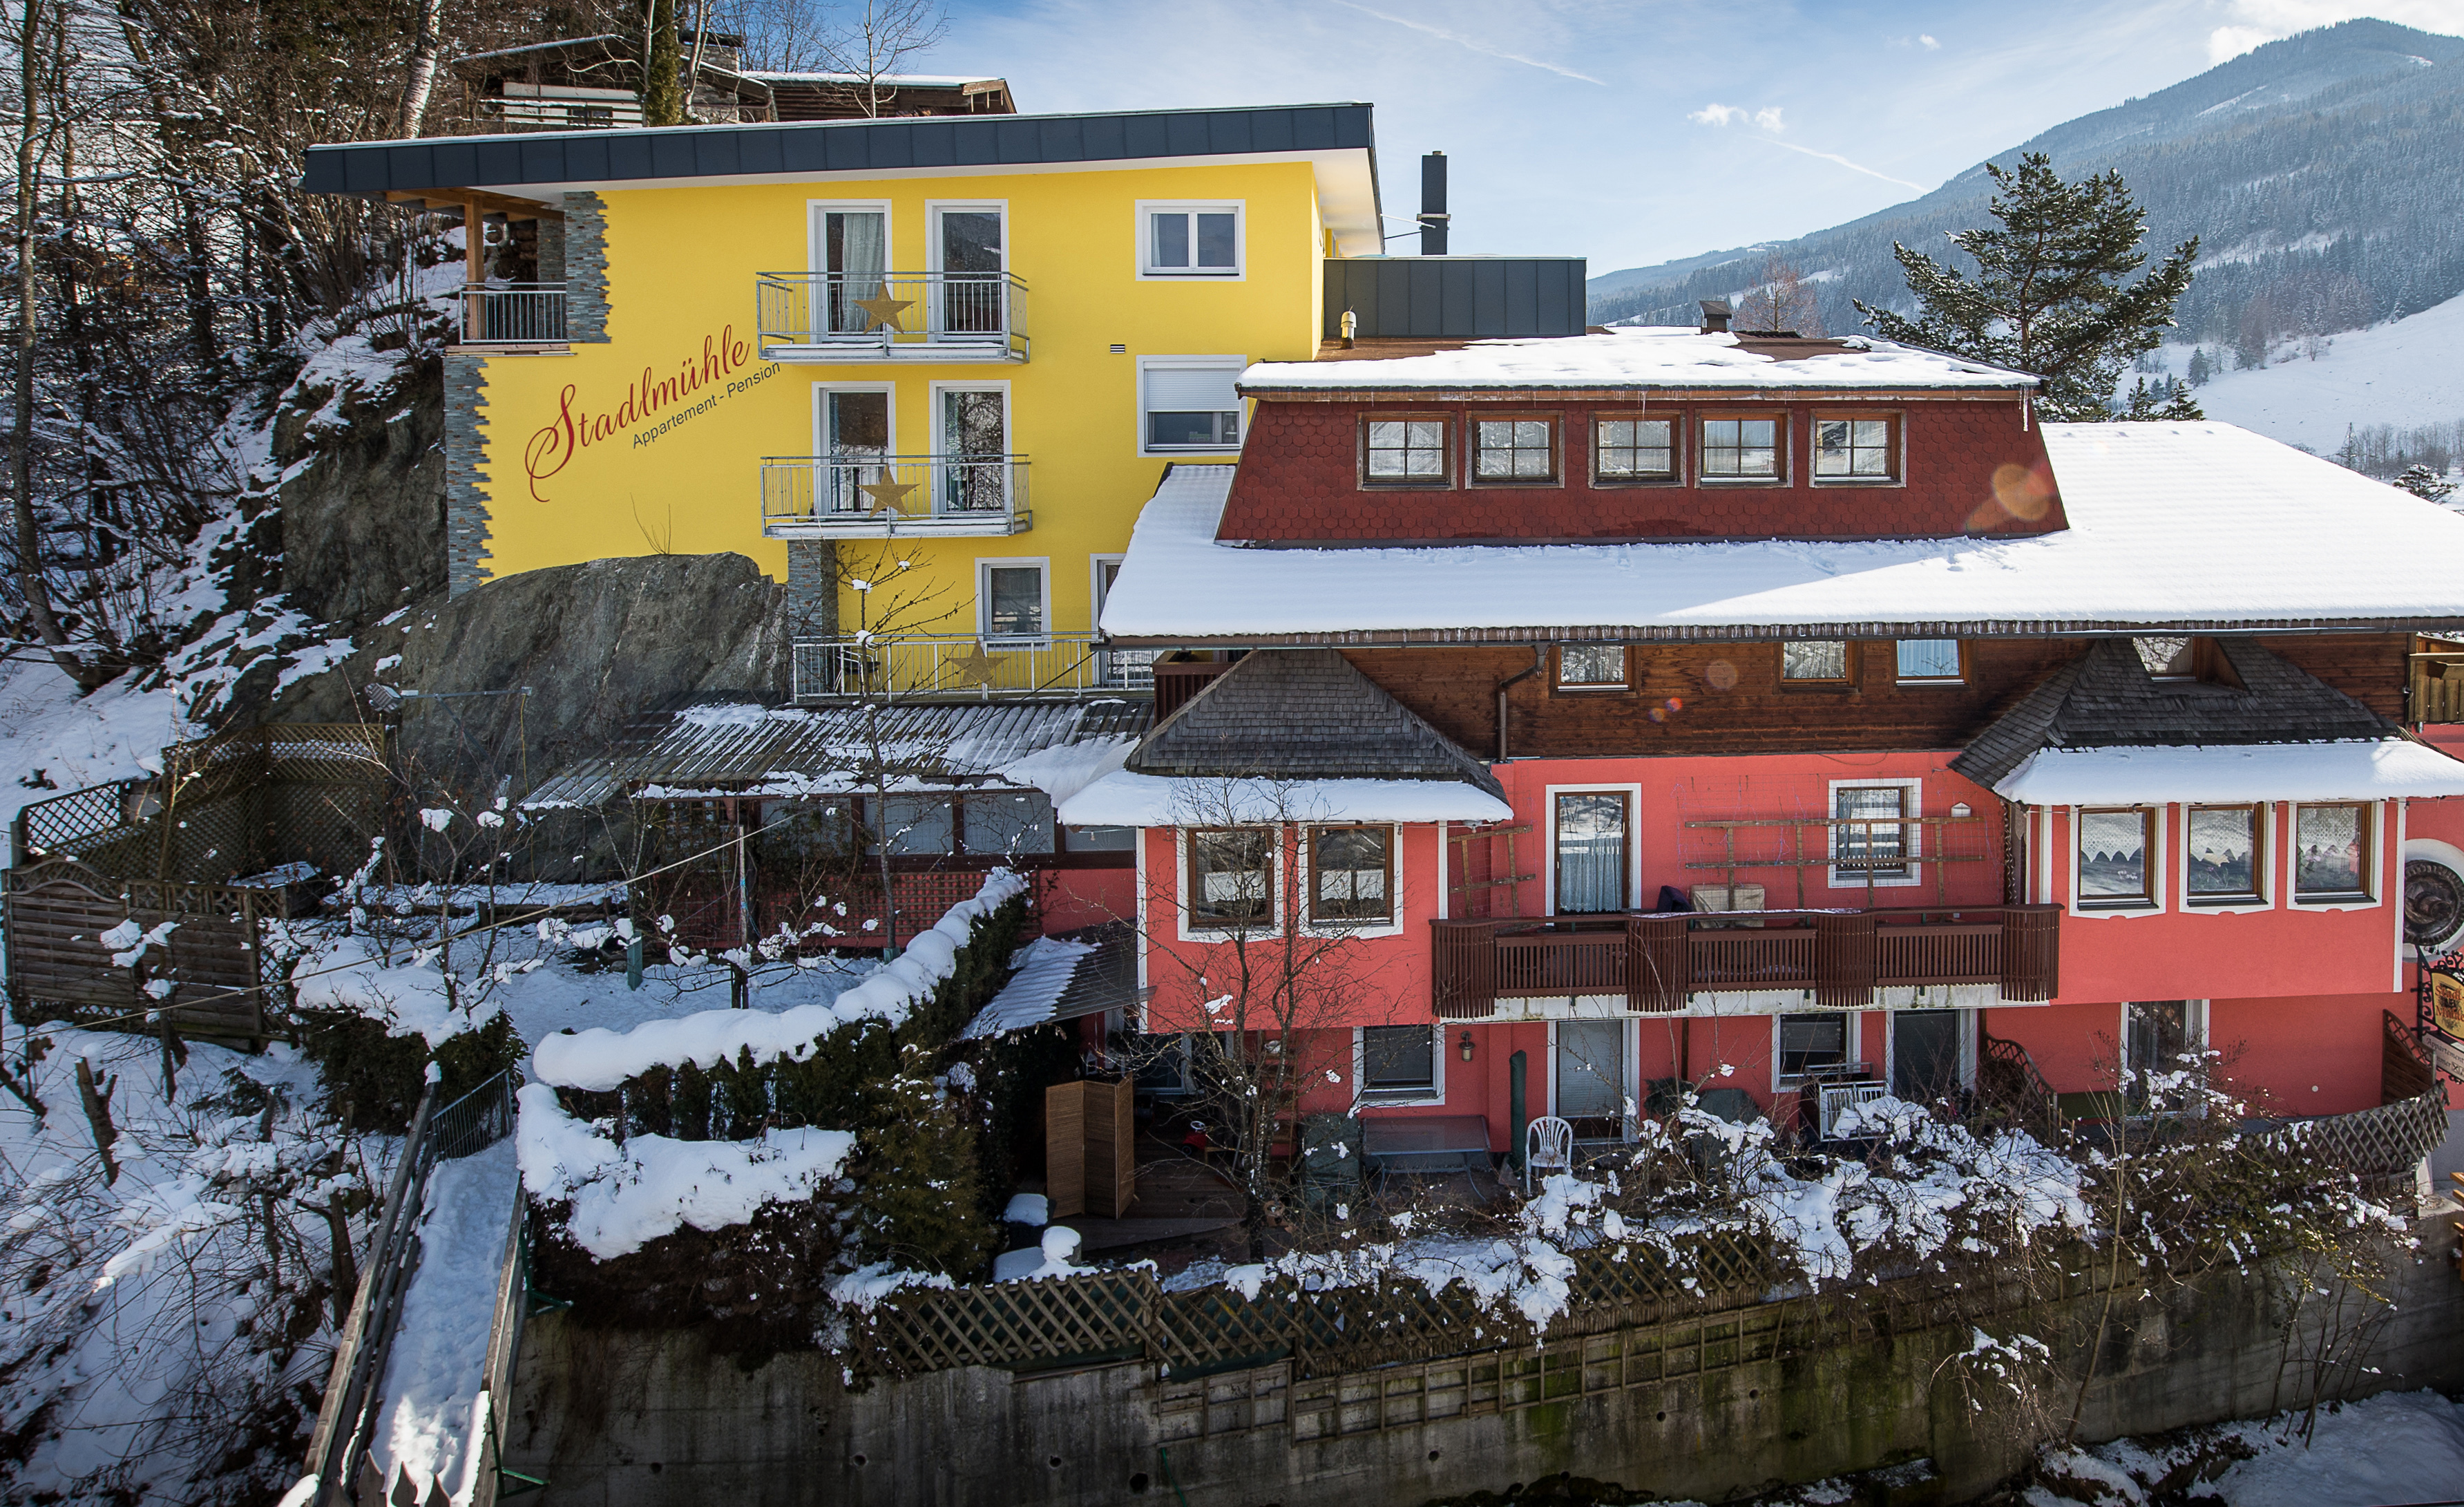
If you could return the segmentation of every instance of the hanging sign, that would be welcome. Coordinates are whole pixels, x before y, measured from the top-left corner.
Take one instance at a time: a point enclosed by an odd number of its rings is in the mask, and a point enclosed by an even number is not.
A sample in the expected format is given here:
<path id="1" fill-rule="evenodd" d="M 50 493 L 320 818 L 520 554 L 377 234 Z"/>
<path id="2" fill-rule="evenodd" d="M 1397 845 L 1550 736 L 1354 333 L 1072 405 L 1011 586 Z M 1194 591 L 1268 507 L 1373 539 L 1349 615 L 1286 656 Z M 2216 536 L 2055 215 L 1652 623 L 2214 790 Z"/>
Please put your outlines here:
<path id="1" fill-rule="evenodd" d="M 2447 1038 L 2449 1042 L 2464 1045 L 2464 950 L 2450 952 L 2424 964 L 2423 981 L 2428 998 L 2427 1023 L 2434 1032 Z"/>

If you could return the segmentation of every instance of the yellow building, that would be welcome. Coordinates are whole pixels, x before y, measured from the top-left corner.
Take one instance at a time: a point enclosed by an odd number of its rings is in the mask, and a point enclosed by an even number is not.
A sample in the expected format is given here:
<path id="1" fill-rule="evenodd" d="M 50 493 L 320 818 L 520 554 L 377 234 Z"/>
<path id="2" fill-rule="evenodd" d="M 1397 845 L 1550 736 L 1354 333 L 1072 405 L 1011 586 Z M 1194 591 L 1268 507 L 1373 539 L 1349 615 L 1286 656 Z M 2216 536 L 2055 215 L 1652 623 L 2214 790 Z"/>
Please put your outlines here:
<path id="1" fill-rule="evenodd" d="M 1243 428 L 1234 379 L 1250 361 L 1309 359 L 1340 314 L 1325 307 L 1328 259 L 1373 256 L 1382 249 L 1369 105 L 572 131 L 319 147 L 311 152 L 308 188 L 464 210 L 473 236 L 462 340 L 448 358 L 449 528 L 454 590 L 495 576 L 613 555 L 739 551 L 789 585 L 803 698 L 872 687 L 1056 690 L 1137 682 L 1141 667 L 1089 649 L 1108 573 L 1166 465 L 1234 461 Z"/>

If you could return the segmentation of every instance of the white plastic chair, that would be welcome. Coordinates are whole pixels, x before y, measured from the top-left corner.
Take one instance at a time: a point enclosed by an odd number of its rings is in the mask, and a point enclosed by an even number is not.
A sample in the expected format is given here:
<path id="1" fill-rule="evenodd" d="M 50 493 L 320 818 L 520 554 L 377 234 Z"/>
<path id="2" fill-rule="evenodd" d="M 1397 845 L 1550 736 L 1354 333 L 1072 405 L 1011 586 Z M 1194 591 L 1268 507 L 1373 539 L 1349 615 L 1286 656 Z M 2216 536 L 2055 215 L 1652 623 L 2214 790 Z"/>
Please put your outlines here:
<path id="1" fill-rule="evenodd" d="M 1545 1116 L 1530 1120 L 1527 1126 L 1524 1169 L 1524 1179 L 1527 1197 L 1531 1193 L 1534 1166 L 1568 1173 L 1573 1170 L 1573 1128 L 1570 1121 L 1558 1117 Z"/>

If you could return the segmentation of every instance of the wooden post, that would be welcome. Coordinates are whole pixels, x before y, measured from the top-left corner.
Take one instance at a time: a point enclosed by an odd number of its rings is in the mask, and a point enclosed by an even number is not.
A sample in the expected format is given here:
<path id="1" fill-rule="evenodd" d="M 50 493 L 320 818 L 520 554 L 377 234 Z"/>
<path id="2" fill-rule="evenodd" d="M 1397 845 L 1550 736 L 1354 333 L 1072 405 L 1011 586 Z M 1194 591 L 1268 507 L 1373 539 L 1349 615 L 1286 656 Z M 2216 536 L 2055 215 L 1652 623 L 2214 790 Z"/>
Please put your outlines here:
<path id="1" fill-rule="evenodd" d="M 464 226 L 466 233 L 466 281 L 464 340 L 485 339 L 484 295 L 475 291 L 485 285 L 484 219 L 480 205 L 473 200 L 464 203 Z"/>
<path id="2" fill-rule="evenodd" d="M 1080 1081 L 1050 1085 L 1045 1092 L 1047 1215 L 1051 1218 L 1082 1214 L 1087 1210 L 1086 1120 L 1085 1091 L 1088 1086 Z"/>

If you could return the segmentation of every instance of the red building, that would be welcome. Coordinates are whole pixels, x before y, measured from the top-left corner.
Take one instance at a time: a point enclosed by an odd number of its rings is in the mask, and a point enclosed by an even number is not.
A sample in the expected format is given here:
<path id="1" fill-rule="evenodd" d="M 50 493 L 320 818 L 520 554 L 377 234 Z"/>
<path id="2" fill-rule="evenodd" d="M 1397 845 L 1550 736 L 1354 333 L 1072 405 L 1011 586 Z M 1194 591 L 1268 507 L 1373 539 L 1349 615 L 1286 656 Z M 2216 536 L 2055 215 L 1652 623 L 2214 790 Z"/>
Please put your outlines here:
<path id="1" fill-rule="evenodd" d="M 1239 467 L 1171 471 L 1143 514 L 1102 623 L 1114 644 L 1158 650 L 1156 721 L 1117 772 L 1061 804 L 1065 824 L 1137 828 L 1140 969 L 1150 1035 L 1245 1025 L 1308 1064 L 1308 1108 L 1419 1121 L 1427 1145 L 1508 1147 L 1517 1115 L 1562 1115 L 1588 1137 L 1617 1138 L 1677 1079 L 1743 1091 L 1756 1109 L 1817 1134 L 1841 1103 L 1881 1093 L 2050 1092 L 2074 1115 L 2108 1108 L 2119 1070 L 2203 1042 L 2266 1115 L 2335 1114 L 2380 1103 L 2390 1028 L 2415 1029 L 2405 907 L 2408 875 L 2424 898 L 2410 942 L 2450 945 L 2464 852 L 2463 765 L 2419 734 L 2441 711 L 2423 637 L 2464 630 L 2464 517 L 2225 424 L 2038 425 L 2027 376 L 1876 341 L 1623 330 L 1249 368 L 1241 388 L 1257 406 Z"/>

